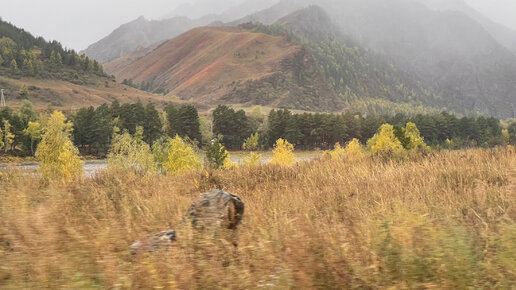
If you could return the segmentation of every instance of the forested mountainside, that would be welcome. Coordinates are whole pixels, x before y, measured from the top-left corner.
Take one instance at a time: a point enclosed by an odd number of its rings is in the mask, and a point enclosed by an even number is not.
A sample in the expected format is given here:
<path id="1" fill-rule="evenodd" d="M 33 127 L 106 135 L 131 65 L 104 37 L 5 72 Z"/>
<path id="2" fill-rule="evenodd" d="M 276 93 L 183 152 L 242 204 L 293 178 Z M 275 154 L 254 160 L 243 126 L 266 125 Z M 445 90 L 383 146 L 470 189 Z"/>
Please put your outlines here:
<path id="1" fill-rule="evenodd" d="M 154 95 L 117 83 L 105 74 L 102 65 L 86 56 L 79 55 L 73 50 L 64 49 L 60 43 L 56 41 L 49 42 L 9 23 L 0 20 L 0 86 L 4 91 L 8 106 L 15 108 L 21 105 L 22 100 L 29 100 L 39 109 L 46 109 L 53 107 L 67 110 L 73 108 L 92 105 L 98 105 L 116 100 L 123 102 L 134 102 L 139 100 L 143 102 L 152 101 L 156 103 L 165 103 L 163 96 Z"/>
<path id="2" fill-rule="evenodd" d="M 280 0 L 259 0 L 261 1 L 249 0 L 234 6 L 233 1 L 216 2 L 211 1 L 201 1 L 191 4 L 186 4 L 179 7 L 173 11 L 167 14 L 166 18 L 159 20 L 148 20 L 143 17 L 122 25 L 106 37 L 91 45 L 88 48 L 81 52 L 90 57 L 102 63 L 108 62 L 120 57 L 126 56 L 138 50 L 175 37 L 193 28 L 218 23 L 227 22 L 240 18 L 274 4 Z"/>
<path id="3" fill-rule="evenodd" d="M 446 110 L 466 114 L 481 114 L 503 118 L 514 117 L 516 113 L 516 56 L 511 50 L 511 31 L 491 21 L 459 0 L 449 2 L 426 0 L 317 0 L 282 0 L 275 5 L 226 24 L 232 26 L 250 22 L 285 27 L 287 30 L 271 29 L 291 35 L 290 40 L 301 44 L 316 61 L 326 80 L 333 91 L 331 95 L 335 102 L 354 110 L 379 112 L 392 111 Z M 123 63 L 131 62 L 160 46 L 156 42 L 163 41 L 167 32 L 151 40 L 146 35 L 157 28 L 140 29 L 150 25 L 148 20 L 141 19 L 133 24 L 137 27 L 124 26 L 111 35 L 109 42 L 96 44 L 97 48 L 113 54 L 107 59 L 122 55 L 142 44 L 141 39 L 149 39 L 147 44 L 155 47 L 139 50 L 130 57 L 114 61 L 117 71 L 121 71 Z M 156 79 L 141 78 L 140 82 L 135 74 L 126 79 L 139 82 L 138 86 L 153 91 L 161 85 Z M 175 25 L 177 34 L 195 24 Z M 134 31 L 143 31 L 139 37 L 125 39 Z M 182 98 L 198 97 L 191 94 Z M 315 3 L 321 8 L 309 7 Z M 158 92 L 168 92 L 159 88 Z M 325 99 L 329 96 L 317 96 Z"/>
<path id="4" fill-rule="evenodd" d="M 241 25 L 237 28 L 228 27 L 195 29 L 167 42 L 106 64 L 106 70 L 125 83 L 152 91 L 166 91 L 183 99 L 208 104 L 231 104 L 258 105 L 314 111 L 360 111 L 372 113 L 398 112 L 415 113 L 426 113 L 442 110 L 435 96 L 390 63 L 345 39 L 324 10 L 316 6 L 311 6 L 286 16 L 271 26 L 249 23 Z M 263 33 L 273 36 L 267 38 Z"/>
<path id="5" fill-rule="evenodd" d="M 411 113 L 444 109 L 445 105 L 437 97 L 406 73 L 398 68 L 386 59 L 361 47 L 342 34 L 327 13 L 321 8 L 317 6 L 310 6 L 294 12 L 280 19 L 273 26 L 266 26 L 256 25 L 255 29 L 277 34 L 283 28 L 287 29 L 285 33 L 290 33 L 292 39 L 301 44 L 312 54 L 325 74 L 326 79 L 338 95 L 343 96 L 351 110 L 364 111 L 364 107 L 359 107 L 365 101 L 369 106 L 365 111 L 375 113 L 383 113 L 387 110 L 391 112 L 395 111 L 395 103 L 408 105 L 403 108 Z"/>
<path id="6" fill-rule="evenodd" d="M 501 117 L 511 117 L 515 116 L 516 90 L 513 80 L 516 76 L 516 56 L 495 40 L 491 34 L 472 18 L 460 12 L 431 10 L 423 4 L 409 0 L 394 0 L 389 2 L 378 0 L 321 0 L 315 2 L 328 13 L 342 34 L 364 48 L 380 55 L 411 76 L 434 94 L 440 97 L 448 110 L 476 112 Z M 270 15 L 279 15 L 316 1 L 304 1 L 284 0 L 278 4 L 266 10 L 256 13 L 241 20 L 245 21 L 250 20 L 271 23 Z"/>
<path id="7" fill-rule="evenodd" d="M 344 108 L 344 102 L 338 99 L 325 81 L 323 75 L 315 61 L 302 45 L 290 41 L 282 36 L 273 36 L 249 31 L 242 28 L 228 27 L 205 27 L 194 29 L 160 45 L 156 48 L 143 56 L 129 56 L 106 64 L 106 70 L 114 75 L 120 80 L 129 80 L 135 84 L 149 83 L 156 88 L 163 88 L 169 90 L 171 95 L 176 95 L 182 99 L 213 105 L 222 103 L 229 104 L 262 105 L 286 108 L 325 111 L 332 111 Z"/>
<path id="8" fill-rule="evenodd" d="M 84 56 L 79 55 L 73 50 L 64 49 L 60 43 L 56 41 L 49 42 L 41 37 L 36 37 L 22 29 L 0 19 L 0 75 L 13 78 L 26 77 L 31 77 L 43 79 L 60 79 L 77 83 L 83 83 L 87 82 L 89 77 L 93 76 L 106 77 L 102 67 L 97 61 Z"/>

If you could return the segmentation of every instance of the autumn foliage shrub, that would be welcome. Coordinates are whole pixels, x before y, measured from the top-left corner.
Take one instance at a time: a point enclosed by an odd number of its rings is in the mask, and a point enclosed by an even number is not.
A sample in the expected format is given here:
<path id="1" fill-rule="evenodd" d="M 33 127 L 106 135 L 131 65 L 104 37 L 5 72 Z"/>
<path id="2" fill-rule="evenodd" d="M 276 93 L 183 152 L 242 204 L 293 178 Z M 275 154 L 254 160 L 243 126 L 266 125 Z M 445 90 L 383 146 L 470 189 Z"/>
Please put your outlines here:
<path id="1" fill-rule="evenodd" d="M 131 170 L 136 173 L 143 174 L 156 171 L 156 165 L 155 160 L 149 145 L 143 141 L 143 127 L 137 127 L 134 136 L 125 130 L 122 134 L 118 134 L 116 129 L 108 156 L 108 167 L 111 168 L 124 169 Z"/>
<path id="2" fill-rule="evenodd" d="M 200 169 L 202 166 L 202 162 L 195 150 L 193 146 L 185 141 L 177 135 L 175 137 L 169 140 L 167 146 L 168 146 L 167 155 L 165 160 L 162 165 L 163 171 L 169 173 L 181 173 L 193 170 Z"/>
<path id="3" fill-rule="evenodd" d="M 243 147 L 244 150 L 249 152 L 242 160 L 242 164 L 245 166 L 257 166 L 261 164 L 262 156 L 262 155 L 254 151 L 258 150 L 259 146 L 259 135 L 258 133 L 254 133 L 244 142 Z"/>
<path id="4" fill-rule="evenodd" d="M 400 157 L 403 153 L 404 149 L 401 142 L 397 138 L 394 133 L 394 127 L 389 124 L 383 124 L 380 128 L 378 132 L 372 138 L 368 140 L 367 144 L 369 150 L 372 155 L 385 158 Z"/>
<path id="5" fill-rule="evenodd" d="M 55 180 L 54 179 L 68 180 L 83 176 L 83 163 L 79 157 L 79 152 L 70 139 L 73 124 L 67 121 L 64 115 L 60 111 L 55 111 L 45 122 L 43 126 L 43 132 L 42 139 L 38 147 L 35 155 L 39 163 L 39 170 L 45 179 Z"/>
<path id="6" fill-rule="evenodd" d="M 292 144 L 285 140 L 280 138 L 276 142 L 272 151 L 274 156 L 270 159 L 270 163 L 274 164 L 279 165 L 289 166 L 294 164 L 296 160 L 296 158 L 293 152 L 294 151 L 294 147 Z"/>

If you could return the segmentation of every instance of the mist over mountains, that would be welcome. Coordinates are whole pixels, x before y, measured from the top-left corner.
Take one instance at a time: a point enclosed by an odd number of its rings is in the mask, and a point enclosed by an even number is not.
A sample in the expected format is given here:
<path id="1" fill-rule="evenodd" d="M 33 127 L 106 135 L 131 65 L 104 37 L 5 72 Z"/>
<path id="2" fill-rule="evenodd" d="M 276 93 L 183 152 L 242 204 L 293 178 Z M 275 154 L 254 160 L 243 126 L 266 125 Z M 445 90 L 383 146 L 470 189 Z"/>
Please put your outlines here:
<path id="1" fill-rule="evenodd" d="M 245 106 L 260 105 L 276 108 L 338 112 L 349 111 L 393 114 L 400 112 L 411 114 L 430 112 L 449 111 L 464 115 L 482 115 L 508 118 L 516 116 L 516 32 L 494 21 L 461 0 L 274 0 L 261 1 L 241 0 L 226 0 L 218 2 L 199 0 L 178 7 L 161 20 L 150 20 L 140 17 L 121 26 L 80 53 L 103 64 L 107 73 L 113 75 L 119 81 L 152 93 L 164 93 L 186 102 L 194 102 L 208 106 L 220 104 Z"/>

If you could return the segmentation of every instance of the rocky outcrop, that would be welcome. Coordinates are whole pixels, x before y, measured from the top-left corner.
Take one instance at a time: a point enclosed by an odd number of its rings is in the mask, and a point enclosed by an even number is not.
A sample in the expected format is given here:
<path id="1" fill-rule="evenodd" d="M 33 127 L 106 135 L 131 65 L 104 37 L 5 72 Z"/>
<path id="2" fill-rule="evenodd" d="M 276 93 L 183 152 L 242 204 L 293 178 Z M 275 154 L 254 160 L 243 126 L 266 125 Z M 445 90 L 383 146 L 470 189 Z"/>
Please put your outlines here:
<path id="1" fill-rule="evenodd" d="M 233 240 L 232 242 L 236 245 L 235 237 L 234 233 L 238 226 L 242 220 L 244 212 L 244 203 L 239 197 L 230 193 L 220 190 L 214 190 L 201 194 L 200 198 L 192 204 L 185 216 L 185 221 L 189 222 L 196 231 L 202 233 L 207 231 L 213 233 L 223 230 L 232 234 L 220 236 L 223 238 L 226 237 Z M 153 252 L 162 249 L 166 249 L 170 244 L 176 240 L 176 232 L 173 230 L 168 230 L 153 235 L 148 238 L 136 241 L 131 245 L 131 249 L 138 251 L 142 251 Z"/>
<path id="2" fill-rule="evenodd" d="M 188 211 L 186 218 L 190 220 L 193 226 L 198 229 L 208 229 L 221 228 L 235 230 L 241 221 L 244 213 L 244 204 L 239 197 L 227 192 L 220 190 L 214 190 L 201 194 L 201 197 L 195 202 L 192 205 Z"/>

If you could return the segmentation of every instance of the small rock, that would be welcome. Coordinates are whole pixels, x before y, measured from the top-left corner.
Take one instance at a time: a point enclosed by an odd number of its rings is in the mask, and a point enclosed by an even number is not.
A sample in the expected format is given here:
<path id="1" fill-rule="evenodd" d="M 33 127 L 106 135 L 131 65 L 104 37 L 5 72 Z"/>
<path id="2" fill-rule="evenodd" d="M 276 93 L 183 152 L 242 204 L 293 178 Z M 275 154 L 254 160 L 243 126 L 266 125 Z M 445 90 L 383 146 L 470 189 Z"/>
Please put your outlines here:
<path id="1" fill-rule="evenodd" d="M 176 240 L 176 232 L 173 230 L 167 230 L 153 235 L 145 240 L 137 240 L 130 246 L 133 250 L 137 251 L 142 250 L 150 252 L 156 251 L 160 249 L 167 248 L 170 244 Z"/>
<path id="2" fill-rule="evenodd" d="M 239 197 L 221 190 L 214 190 L 201 194 L 200 199 L 193 203 L 188 211 L 187 216 L 191 221 L 194 227 L 203 229 L 210 228 L 222 228 L 235 230 L 243 218 L 244 210 L 244 204 Z"/>

